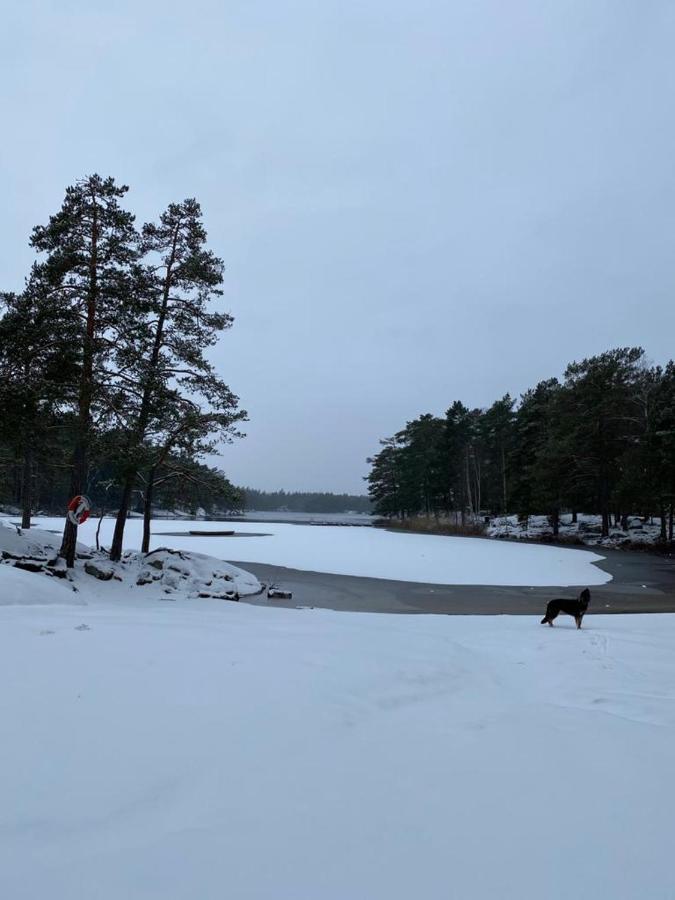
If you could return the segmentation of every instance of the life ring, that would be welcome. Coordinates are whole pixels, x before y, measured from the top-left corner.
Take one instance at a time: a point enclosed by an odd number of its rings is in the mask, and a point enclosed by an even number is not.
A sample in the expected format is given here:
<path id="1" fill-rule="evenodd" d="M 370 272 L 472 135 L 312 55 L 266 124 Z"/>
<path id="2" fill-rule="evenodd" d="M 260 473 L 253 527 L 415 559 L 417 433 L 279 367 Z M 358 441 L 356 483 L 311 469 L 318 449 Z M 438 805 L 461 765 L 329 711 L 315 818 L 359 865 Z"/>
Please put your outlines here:
<path id="1" fill-rule="evenodd" d="M 83 495 L 77 495 L 69 502 L 68 507 L 67 518 L 73 525 L 77 526 L 82 524 L 89 518 L 91 506 L 89 499 Z"/>

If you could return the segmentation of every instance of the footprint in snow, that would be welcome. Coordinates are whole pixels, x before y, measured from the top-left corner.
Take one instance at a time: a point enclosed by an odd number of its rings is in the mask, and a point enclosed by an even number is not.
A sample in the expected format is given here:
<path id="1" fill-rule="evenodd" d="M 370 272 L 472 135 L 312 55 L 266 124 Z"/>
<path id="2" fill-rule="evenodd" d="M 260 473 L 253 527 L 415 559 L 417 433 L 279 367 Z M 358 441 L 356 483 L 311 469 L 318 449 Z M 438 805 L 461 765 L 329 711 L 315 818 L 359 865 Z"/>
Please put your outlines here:
<path id="1" fill-rule="evenodd" d="M 90 630 L 90 626 L 84 623 L 74 627 L 74 630 L 81 631 L 86 631 Z"/>

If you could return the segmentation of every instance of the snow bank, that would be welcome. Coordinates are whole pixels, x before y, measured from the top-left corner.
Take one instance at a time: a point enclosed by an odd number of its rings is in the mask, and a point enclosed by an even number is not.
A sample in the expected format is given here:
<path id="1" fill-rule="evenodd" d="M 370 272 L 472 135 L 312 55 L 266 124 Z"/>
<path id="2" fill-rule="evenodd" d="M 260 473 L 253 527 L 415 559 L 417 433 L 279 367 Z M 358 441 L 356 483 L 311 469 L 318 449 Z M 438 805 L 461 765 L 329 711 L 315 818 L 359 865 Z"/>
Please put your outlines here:
<path id="1" fill-rule="evenodd" d="M 48 578 L 7 566 L 0 566 L 0 606 L 15 604 L 74 604 L 82 602 L 75 593 L 70 585 L 53 578 Z"/>
<path id="2" fill-rule="evenodd" d="M 0 554 L 4 551 L 17 555 L 34 556 L 40 556 L 46 553 L 56 553 L 61 543 L 64 522 L 64 518 L 46 518 L 40 521 L 40 527 L 33 527 L 29 529 L 22 529 L 16 526 L 14 518 L 0 517 Z M 83 556 L 91 554 L 91 548 L 79 540 L 76 546 L 77 552 Z M 91 534 L 94 543 L 95 530 Z"/>
<path id="3" fill-rule="evenodd" d="M 224 523 L 212 522 L 200 524 L 200 530 L 232 528 L 245 537 L 198 537 L 170 534 L 179 530 L 164 521 L 153 521 L 152 547 L 165 546 L 204 553 L 213 557 L 235 559 L 241 562 L 256 562 L 313 571 L 424 583 L 533 586 L 593 586 L 611 581 L 611 576 L 592 564 L 604 558 L 592 552 L 557 547 L 520 545 L 480 539 L 404 533 L 367 528 L 325 527 L 272 523 Z M 129 549 L 140 547 L 142 523 L 132 521 L 127 523 L 124 542 Z M 114 526 L 113 519 L 104 520 L 101 531 L 103 544 L 109 544 Z M 79 532 L 81 540 L 92 542 L 97 523 L 87 523 Z M 54 527 L 55 520 L 37 520 L 45 527 Z"/>
<path id="4" fill-rule="evenodd" d="M 587 616 L 579 633 L 571 620 L 547 629 L 527 617 L 394 616 L 269 609 L 229 603 L 174 605 L 1 608 L 0 613 L 0 706 L 0 797 L 0 893 L 11 900 L 121 900 L 223 900 L 394 900 L 463 898 L 537 900 L 666 898 L 672 895 L 671 847 L 675 784 L 671 776 L 675 729 L 675 616 Z"/>

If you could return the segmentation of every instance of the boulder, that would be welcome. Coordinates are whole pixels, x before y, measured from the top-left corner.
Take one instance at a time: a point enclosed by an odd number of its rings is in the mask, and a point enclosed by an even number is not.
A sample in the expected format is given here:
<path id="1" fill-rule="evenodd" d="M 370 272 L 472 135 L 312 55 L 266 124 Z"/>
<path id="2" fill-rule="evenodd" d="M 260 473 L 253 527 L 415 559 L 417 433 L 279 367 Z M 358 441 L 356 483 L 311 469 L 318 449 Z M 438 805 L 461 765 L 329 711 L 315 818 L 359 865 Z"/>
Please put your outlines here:
<path id="1" fill-rule="evenodd" d="M 97 562 L 87 561 L 84 566 L 84 571 L 88 574 L 102 581 L 108 581 L 112 579 L 114 575 L 114 570 L 109 566 Z"/>

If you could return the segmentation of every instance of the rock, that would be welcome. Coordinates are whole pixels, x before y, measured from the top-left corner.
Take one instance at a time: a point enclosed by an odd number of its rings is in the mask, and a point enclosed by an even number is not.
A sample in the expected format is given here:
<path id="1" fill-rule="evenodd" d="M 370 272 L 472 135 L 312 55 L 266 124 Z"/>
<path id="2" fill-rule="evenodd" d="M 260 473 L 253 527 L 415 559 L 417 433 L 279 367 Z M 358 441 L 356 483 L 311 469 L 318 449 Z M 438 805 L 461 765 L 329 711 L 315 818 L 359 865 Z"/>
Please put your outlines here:
<path id="1" fill-rule="evenodd" d="M 216 599 L 229 600 L 237 602 L 239 601 L 239 595 L 235 592 L 226 592 L 222 593 L 214 592 L 200 591 L 198 593 L 198 597 L 206 599 Z"/>
<path id="2" fill-rule="evenodd" d="M 227 573 L 218 572 L 214 572 L 214 578 L 229 581 L 233 581 L 233 579 L 231 575 Z"/>
<path id="3" fill-rule="evenodd" d="M 100 563 L 87 561 L 84 566 L 84 571 L 88 574 L 102 581 L 108 581 L 112 579 L 115 573 L 111 567 L 100 564 Z"/>
<path id="4" fill-rule="evenodd" d="M 168 572 L 163 575 L 162 582 L 166 589 L 178 589 L 180 585 L 180 581 L 178 577 L 174 574 Z"/>
<path id="5" fill-rule="evenodd" d="M 159 579 L 160 576 L 151 572 L 147 569 L 143 569 L 139 574 L 137 578 L 136 584 L 140 586 L 152 583 Z"/>
<path id="6" fill-rule="evenodd" d="M 68 571 L 65 559 L 57 556 L 50 560 L 47 564 L 46 572 L 54 577 L 66 579 L 68 576 Z"/>
<path id="7" fill-rule="evenodd" d="M 29 559 L 20 559 L 13 562 L 13 566 L 16 568 L 33 573 L 43 572 L 45 569 L 46 561 L 42 561 Z"/>

